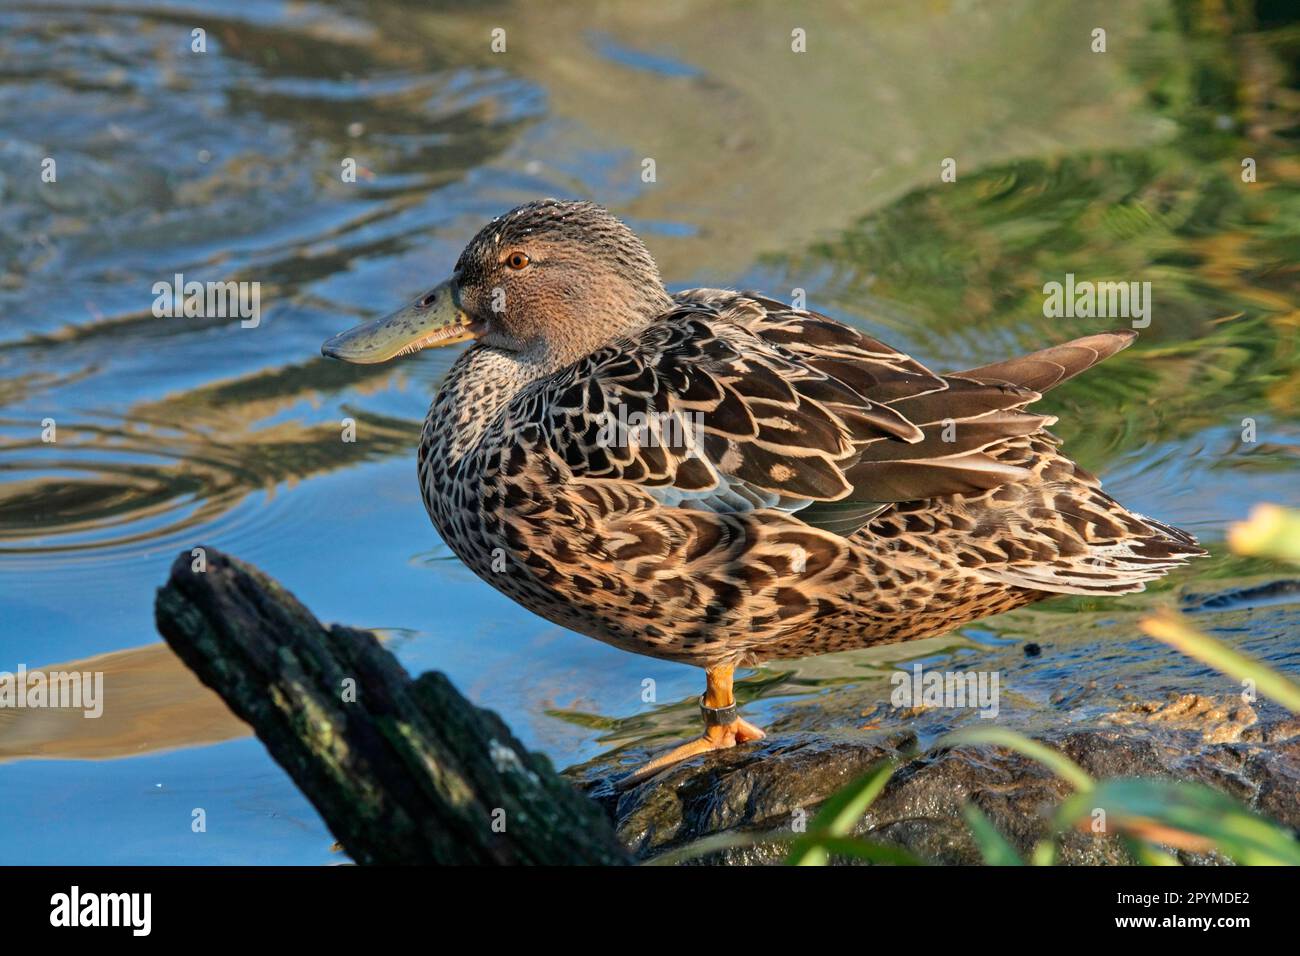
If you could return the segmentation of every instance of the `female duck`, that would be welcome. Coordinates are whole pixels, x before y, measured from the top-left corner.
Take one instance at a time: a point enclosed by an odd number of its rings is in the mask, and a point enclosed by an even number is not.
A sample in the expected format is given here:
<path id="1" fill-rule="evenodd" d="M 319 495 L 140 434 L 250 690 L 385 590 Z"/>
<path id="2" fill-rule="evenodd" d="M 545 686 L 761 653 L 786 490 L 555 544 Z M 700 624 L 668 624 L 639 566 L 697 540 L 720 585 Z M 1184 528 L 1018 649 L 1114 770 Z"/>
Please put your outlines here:
<path id="1" fill-rule="evenodd" d="M 706 670 L 705 734 L 644 766 L 633 780 L 691 755 L 764 736 L 736 713 L 731 679 L 735 666 L 928 637 L 1059 593 L 1131 593 L 1202 550 L 1187 533 L 1126 510 L 1058 449 L 1050 418 L 1027 410 L 1041 393 L 1129 345 L 1134 332 L 1106 332 L 982 368 L 942 375 L 843 324 L 754 294 L 702 289 L 668 295 L 648 250 L 627 227 L 595 204 L 546 200 L 524 205 L 485 226 L 464 250 L 450 278 L 395 314 L 338 335 L 323 345 L 324 355 L 362 364 L 472 339 L 434 398 L 419 446 L 419 474 L 426 509 L 446 542 L 478 575 L 531 610 L 562 626 L 637 653 L 695 664 Z"/>

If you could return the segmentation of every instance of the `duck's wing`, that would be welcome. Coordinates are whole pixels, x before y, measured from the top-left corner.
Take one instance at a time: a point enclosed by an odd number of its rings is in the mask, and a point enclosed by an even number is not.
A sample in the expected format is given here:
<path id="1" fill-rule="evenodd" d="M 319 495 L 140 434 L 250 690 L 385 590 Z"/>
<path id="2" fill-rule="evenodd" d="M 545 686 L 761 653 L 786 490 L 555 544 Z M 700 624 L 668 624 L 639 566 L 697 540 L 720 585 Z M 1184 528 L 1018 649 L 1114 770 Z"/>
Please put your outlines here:
<path id="1" fill-rule="evenodd" d="M 634 484 L 665 505 L 725 513 L 771 508 L 790 512 L 804 523 L 847 536 L 895 502 L 988 490 L 1029 474 L 986 453 L 992 446 L 1039 430 L 1052 419 L 1023 411 L 1040 394 L 1008 383 L 936 375 L 907 356 L 826 317 L 756 297 L 733 294 L 723 301 L 688 303 L 659 319 L 634 339 L 600 351 L 542 384 L 532 397 L 530 420 L 540 423 L 541 437 L 577 479 Z"/>

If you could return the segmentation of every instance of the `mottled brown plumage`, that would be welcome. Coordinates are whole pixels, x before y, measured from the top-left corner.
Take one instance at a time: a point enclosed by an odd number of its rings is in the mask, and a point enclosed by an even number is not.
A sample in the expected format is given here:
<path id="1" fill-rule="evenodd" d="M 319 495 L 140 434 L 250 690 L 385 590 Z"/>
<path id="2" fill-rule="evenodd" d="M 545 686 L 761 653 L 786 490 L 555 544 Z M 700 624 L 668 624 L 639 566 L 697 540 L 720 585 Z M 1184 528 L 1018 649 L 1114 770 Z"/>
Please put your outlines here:
<path id="1" fill-rule="evenodd" d="M 1129 345 L 1133 332 L 1105 332 L 994 365 L 943 376 L 843 323 L 754 294 L 698 288 L 669 297 L 647 252 L 631 231 L 593 204 L 545 202 L 524 206 L 485 227 L 462 254 L 455 278 L 459 305 L 479 341 L 458 358 L 433 402 L 419 448 L 419 475 L 427 510 L 449 546 L 483 579 L 550 621 L 624 649 L 726 671 L 728 697 L 730 667 L 938 635 L 967 622 L 1061 593 L 1133 592 L 1201 550 L 1188 534 L 1126 510 L 1062 453 L 1047 427 L 1055 420 L 1029 410 L 1043 392 Z"/>

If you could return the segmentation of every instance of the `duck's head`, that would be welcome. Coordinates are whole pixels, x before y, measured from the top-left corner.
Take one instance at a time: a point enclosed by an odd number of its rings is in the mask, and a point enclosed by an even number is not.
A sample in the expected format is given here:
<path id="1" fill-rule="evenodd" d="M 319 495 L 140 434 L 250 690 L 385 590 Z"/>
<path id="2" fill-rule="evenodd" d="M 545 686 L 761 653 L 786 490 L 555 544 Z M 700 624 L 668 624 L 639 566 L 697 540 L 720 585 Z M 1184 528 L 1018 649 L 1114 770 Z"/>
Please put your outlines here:
<path id="1" fill-rule="evenodd" d="M 545 200 L 525 204 L 488 223 L 463 250 L 451 276 L 400 310 L 332 337 L 321 348 L 325 356 L 361 364 L 379 363 L 418 350 L 476 340 L 546 368 L 559 369 L 624 334 L 635 331 L 672 304 L 654 261 L 639 238 L 604 208 L 589 202 Z"/>

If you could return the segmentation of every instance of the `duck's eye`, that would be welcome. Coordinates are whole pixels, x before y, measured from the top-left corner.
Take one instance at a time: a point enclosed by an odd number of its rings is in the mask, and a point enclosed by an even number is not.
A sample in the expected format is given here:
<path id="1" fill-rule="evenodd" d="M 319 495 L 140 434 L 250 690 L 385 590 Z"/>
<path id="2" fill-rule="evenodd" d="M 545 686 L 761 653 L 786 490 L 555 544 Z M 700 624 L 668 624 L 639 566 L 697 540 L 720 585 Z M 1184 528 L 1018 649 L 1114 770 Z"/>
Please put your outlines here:
<path id="1" fill-rule="evenodd" d="M 507 265 L 513 270 L 521 270 L 531 263 L 529 256 L 521 252 L 512 252 L 506 260 Z"/>

